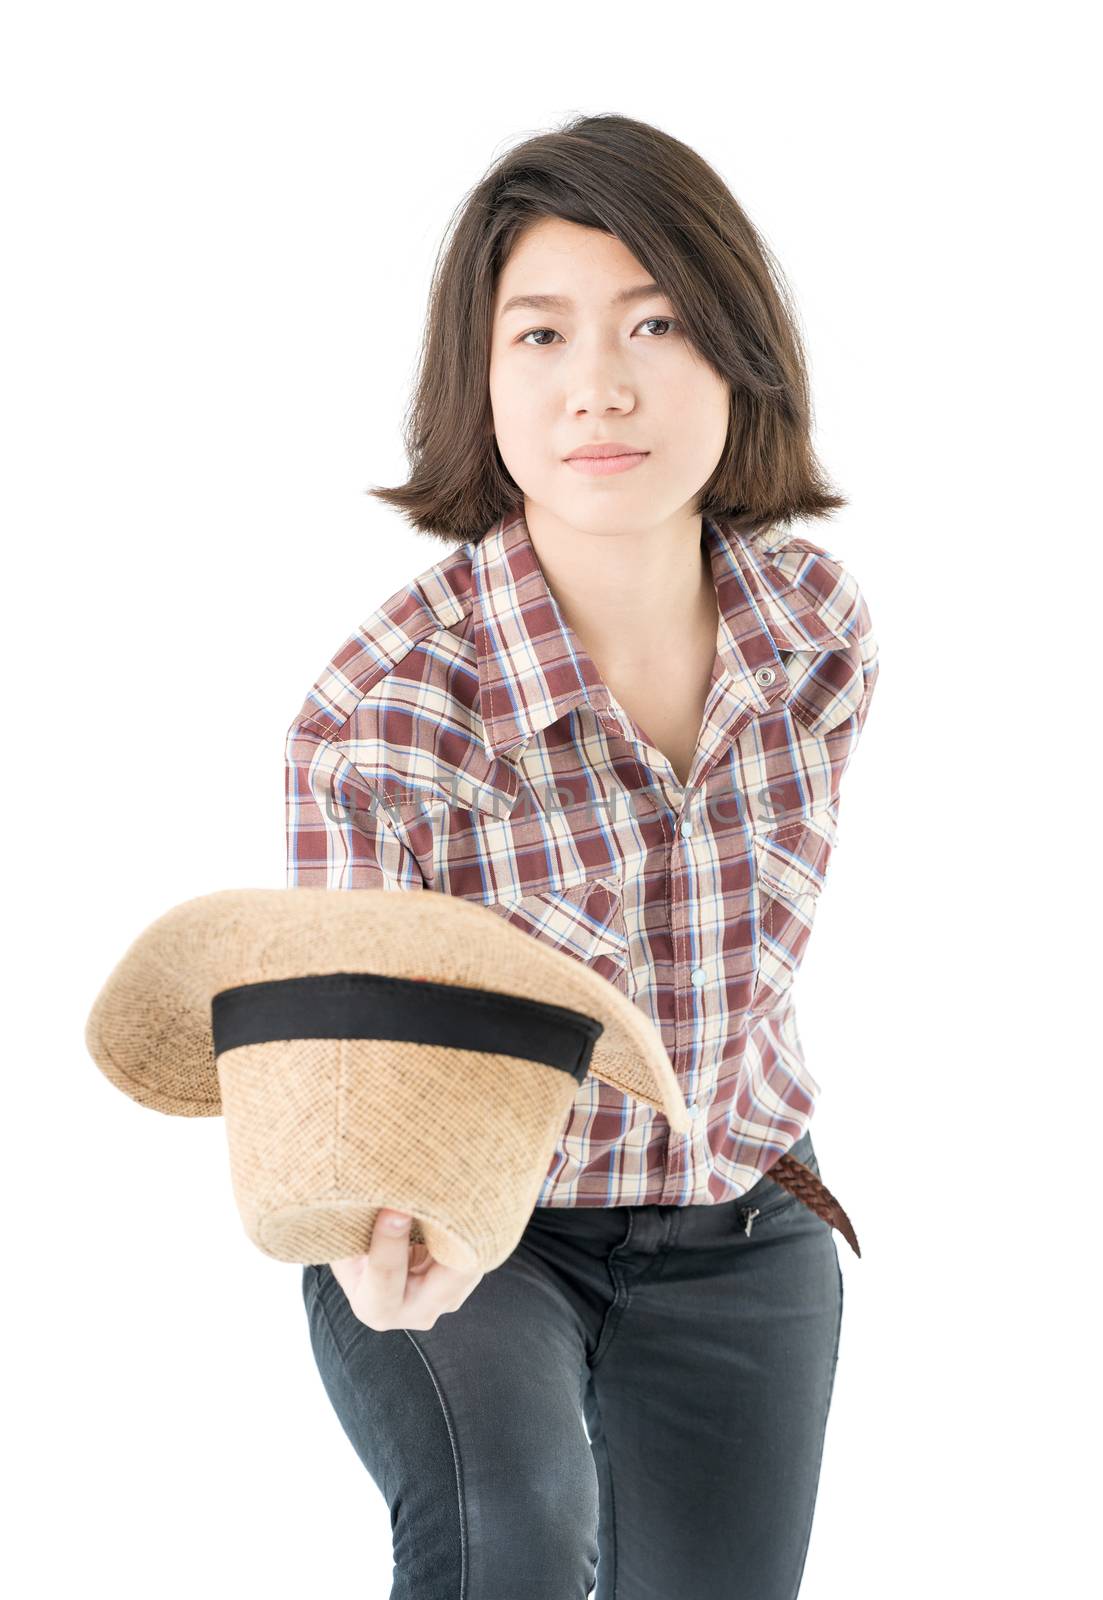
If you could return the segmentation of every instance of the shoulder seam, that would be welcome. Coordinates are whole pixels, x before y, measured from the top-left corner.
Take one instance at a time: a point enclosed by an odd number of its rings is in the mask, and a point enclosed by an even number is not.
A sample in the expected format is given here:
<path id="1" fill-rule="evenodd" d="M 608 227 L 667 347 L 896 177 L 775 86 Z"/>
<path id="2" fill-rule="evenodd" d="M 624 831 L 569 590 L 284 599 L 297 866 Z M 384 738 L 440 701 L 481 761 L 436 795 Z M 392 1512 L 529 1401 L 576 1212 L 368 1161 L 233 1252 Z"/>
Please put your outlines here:
<path id="1" fill-rule="evenodd" d="M 300 713 L 294 720 L 292 726 L 307 729 L 330 741 L 338 739 L 369 694 L 387 679 L 406 658 L 430 637 L 448 628 L 451 625 L 433 616 L 408 639 L 406 647 L 392 658 L 380 662 L 371 670 L 362 685 L 358 685 L 359 692 L 356 700 L 340 724 L 331 724 L 317 721 L 313 715 L 304 716 Z M 317 716 L 324 717 L 326 713 L 320 709 Z M 356 631 L 363 637 L 361 630 Z"/>
<path id="2" fill-rule="evenodd" d="M 300 707 L 288 731 L 299 726 L 329 740 L 338 739 L 360 706 L 375 687 L 386 680 L 405 659 L 429 638 L 452 628 L 471 613 L 471 591 L 457 593 L 448 581 L 448 569 L 464 560 L 463 551 L 457 551 L 416 577 L 377 607 L 344 642 L 311 687 L 307 701 L 327 679 L 333 670 L 333 665 L 352 644 L 370 644 L 373 633 L 388 626 L 399 632 L 403 625 L 391 622 L 387 613 L 407 599 L 412 599 L 422 608 L 423 616 L 411 629 L 407 628 L 403 646 L 393 656 L 379 660 L 366 668 L 362 682 L 353 678 L 356 698 L 339 724 L 333 721 L 337 713 L 319 705 L 316 715 Z"/>

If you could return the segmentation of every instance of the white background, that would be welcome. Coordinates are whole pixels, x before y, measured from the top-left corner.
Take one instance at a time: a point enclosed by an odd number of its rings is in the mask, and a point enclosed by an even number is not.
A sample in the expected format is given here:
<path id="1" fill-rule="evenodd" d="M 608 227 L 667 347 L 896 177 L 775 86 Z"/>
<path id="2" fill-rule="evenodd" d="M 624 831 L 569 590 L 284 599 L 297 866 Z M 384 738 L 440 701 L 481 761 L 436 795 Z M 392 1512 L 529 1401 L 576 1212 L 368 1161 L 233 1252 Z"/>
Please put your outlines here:
<path id="1" fill-rule="evenodd" d="M 52 1596 L 388 1596 L 389 1516 L 330 1409 L 309 1346 L 297 1267 L 268 1260 L 245 1236 L 232 1197 L 222 1121 L 163 1118 L 120 1095 L 84 1053 L 83 1022 L 99 987 L 134 936 L 176 902 L 220 888 L 284 884 L 283 739 L 330 654 L 381 601 L 446 553 L 364 492 L 405 477 L 400 435 L 435 252 L 454 206 L 503 149 L 578 112 L 618 111 L 659 124 L 715 164 L 779 258 L 795 293 L 809 349 L 821 460 L 852 504 L 808 533 L 844 559 L 862 583 L 882 646 L 878 695 L 844 789 L 840 842 L 797 993 L 805 1054 L 823 1090 L 813 1130 L 823 1171 L 857 1225 L 863 1259 L 839 1242 L 846 1290 L 841 1351 L 802 1600 L 926 1600 L 930 1594 L 1083 1594 L 1096 1568 L 1097 1047 L 1088 912 L 1098 907 L 1099 799 L 1085 766 L 1098 741 L 1098 260 L 1087 247 L 1099 200 L 1088 103 L 1098 72 L 1073 5 L 859 5 L 425 10 L 194 2 L 10 9 L 2 33 L 4 662 L 9 955 L 6 1068 L 5 1556 L 13 1595 Z"/>

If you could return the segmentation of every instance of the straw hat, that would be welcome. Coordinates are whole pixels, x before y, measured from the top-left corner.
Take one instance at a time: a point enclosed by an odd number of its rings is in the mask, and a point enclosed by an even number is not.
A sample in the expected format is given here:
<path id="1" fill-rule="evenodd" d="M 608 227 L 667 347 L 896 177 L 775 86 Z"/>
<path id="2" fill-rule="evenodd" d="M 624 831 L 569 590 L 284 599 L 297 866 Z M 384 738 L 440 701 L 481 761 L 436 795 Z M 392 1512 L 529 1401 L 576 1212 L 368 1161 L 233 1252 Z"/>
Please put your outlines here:
<path id="1" fill-rule="evenodd" d="M 578 959 L 542 944 L 485 906 L 445 894 L 291 888 L 225 890 L 182 902 L 155 921 L 131 945 L 103 986 L 87 1019 L 85 1043 L 100 1070 L 141 1105 L 175 1116 L 225 1116 L 233 1191 L 248 1237 L 273 1260 L 318 1264 L 366 1252 L 378 1210 L 391 1207 L 412 1214 L 410 1237 L 448 1267 L 489 1272 L 511 1255 L 530 1218 L 574 1096 L 587 1073 L 664 1113 L 675 1132 L 690 1132 L 690 1115 L 658 1031 L 641 1009 Z"/>

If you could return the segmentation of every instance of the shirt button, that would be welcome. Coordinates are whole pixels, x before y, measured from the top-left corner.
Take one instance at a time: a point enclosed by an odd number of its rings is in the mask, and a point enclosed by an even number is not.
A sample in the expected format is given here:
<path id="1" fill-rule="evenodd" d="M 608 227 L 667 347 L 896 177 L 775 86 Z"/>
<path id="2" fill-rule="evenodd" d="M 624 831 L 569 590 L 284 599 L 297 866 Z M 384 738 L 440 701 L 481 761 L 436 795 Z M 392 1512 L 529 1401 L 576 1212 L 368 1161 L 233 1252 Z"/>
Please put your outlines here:
<path id="1" fill-rule="evenodd" d="M 680 825 L 680 830 L 683 836 L 687 837 L 691 835 L 693 830 L 693 825 L 691 821 L 687 820 L 683 820 Z"/>
<path id="2" fill-rule="evenodd" d="M 691 973 L 691 980 L 698 988 L 706 982 L 706 973 L 704 967 L 696 967 Z"/>
<path id="3" fill-rule="evenodd" d="M 774 667 L 764 666 L 756 670 L 755 675 L 756 681 L 763 686 L 769 686 L 775 681 L 776 673 Z"/>

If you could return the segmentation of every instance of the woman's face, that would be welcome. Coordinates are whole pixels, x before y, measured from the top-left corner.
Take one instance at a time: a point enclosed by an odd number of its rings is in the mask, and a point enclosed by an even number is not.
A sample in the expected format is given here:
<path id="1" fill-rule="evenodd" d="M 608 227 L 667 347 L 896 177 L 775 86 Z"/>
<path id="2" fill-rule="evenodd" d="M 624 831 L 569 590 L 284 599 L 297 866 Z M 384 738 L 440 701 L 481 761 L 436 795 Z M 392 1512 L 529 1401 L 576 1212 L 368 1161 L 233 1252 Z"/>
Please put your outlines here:
<path id="1" fill-rule="evenodd" d="M 506 467 L 527 498 L 574 529 L 617 533 L 670 520 L 685 512 L 717 467 L 726 441 L 729 415 L 729 384 L 688 344 L 666 295 L 654 291 L 616 303 L 620 292 L 647 284 L 649 276 L 622 242 L 600 231 L 557 219 L 542 219 L 522 233 L 500 275 L 494 303 L 490 359 L 490 396 L 496 442 Z M 571 450 L 596 441 L 615 441 L 648 453 L 630 471 L 590 476 L 565 462 Z M 508 306 L 518 296 L 562 296 L 563 305 Z"/>

